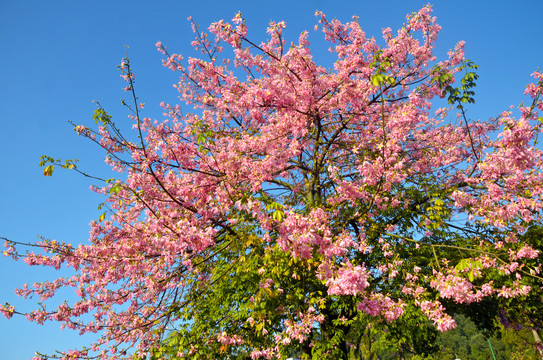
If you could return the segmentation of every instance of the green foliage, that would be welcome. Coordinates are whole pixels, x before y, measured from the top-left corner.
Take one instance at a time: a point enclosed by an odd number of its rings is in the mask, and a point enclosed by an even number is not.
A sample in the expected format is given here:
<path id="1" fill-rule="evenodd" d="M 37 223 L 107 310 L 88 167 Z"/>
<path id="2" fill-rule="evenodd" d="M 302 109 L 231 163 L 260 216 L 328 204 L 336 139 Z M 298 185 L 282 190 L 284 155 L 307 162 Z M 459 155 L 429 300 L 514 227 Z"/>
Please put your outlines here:
<path id="1" fill-rule="evenodd" d="M 96 124 L 101 124 L 102 126 L 106 126 L 111 123 L 112 116 L 108 114 L 107 113 L 102 107 L 100 107 L 95 110 L 93 115 L 92 117 Z"/>
<path id="2" fill-rule="evenodd" d="M 76 163 L 79 161 L 76 159 L 72 159 L 63 161 L 60 159 L 55 159 L 46 155 L 40 157 L 39 167 L 44 167 L 43 172 L 45 176 L 52 176 L 55 166 L 59 166 L 60 168 L 73 170 L 77 169 Z"/>
<path id="3" fill-rule="evenodd" d="M 478 270 L 483 268 L 483 264 L 480 261 L 472 259 L 462 259 L 455 267 L 456 270 L 461 273 L 463 272 L 467 273 L 468 278 L 470 282 L 474 282 L 475 278 L 479 277 L 477 271 Z"/>
<path id="4" fill-rule="evenodd" d="M 458 88 L 452 87 L 451 85 L 447 85 L 444 90 L 446 95 L 448 93 L 448 100 L 449 104 L 453 104 L 458 103 L 460 108 L 462 103 L 475 103 L 474 97 L 475 93 L 473 89 L 477 86 L 475 81 L 480 77 L 473 71 L 469 71 L 478 69 L 478 66 L 469 59 L 464 61 L 463 65 L 458 69 L 467 71 L 461 80 L 462 85 Z M 438 78 L 438 82 L 443 86 L 451 79 L 445 75 Z"/>
<path id="5" fill-rule="evenodd" d="M 396 81 L 394 77 L 386 74 L 386 73 L 391 67 L 391 59 L 387 57 L 382 56 L 382 51 L 377 51 L 374 56 L 372 63 L 370 63 L 370 68 L 375 69 L 374 73 L 371 78 L 371 84 L 376 87 L 378 87 L 382 85 L 386 85 L 390 86 L 395 85 Z"/>
<path id="6" fill-rule="evenodd" d="M 525 259 L 526 262 L 524 279 L 533 290 L 526 297 L 518 298 L 500 299 L 501 304 L 501 308 L 506 309 L 505 316 L 508 322 L 529 328 L 543 329 L 543 313 L 541 310 L 541 304 L 543 304 L 543 289 L 541 286 L 541 279 L 529 275 L 535 273 L 533 268 L 537 267 L 537 259 Z M 528 230 L 523 234 L 519 236 L 519 242 L 526 245 L 530 245 L 533 249 L 543 253 L 543 225 L 536 223 L 528 225 Z"/>

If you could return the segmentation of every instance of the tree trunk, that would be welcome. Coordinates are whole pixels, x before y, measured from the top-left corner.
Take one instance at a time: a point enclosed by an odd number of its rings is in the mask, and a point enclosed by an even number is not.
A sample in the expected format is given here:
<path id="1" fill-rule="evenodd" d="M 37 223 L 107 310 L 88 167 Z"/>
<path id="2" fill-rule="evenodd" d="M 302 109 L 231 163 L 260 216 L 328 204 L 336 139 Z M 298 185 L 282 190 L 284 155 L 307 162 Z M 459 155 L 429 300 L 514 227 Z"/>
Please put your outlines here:
<path id="1" fill-rule="evenodd" d="M 540 358 L 543 359 L 543 351 L 541 339 L 537 331 L 538 330 L 532 329 L 532 333 L 534 337 L 535 343 L 535 345 L 540 355 Z"/>

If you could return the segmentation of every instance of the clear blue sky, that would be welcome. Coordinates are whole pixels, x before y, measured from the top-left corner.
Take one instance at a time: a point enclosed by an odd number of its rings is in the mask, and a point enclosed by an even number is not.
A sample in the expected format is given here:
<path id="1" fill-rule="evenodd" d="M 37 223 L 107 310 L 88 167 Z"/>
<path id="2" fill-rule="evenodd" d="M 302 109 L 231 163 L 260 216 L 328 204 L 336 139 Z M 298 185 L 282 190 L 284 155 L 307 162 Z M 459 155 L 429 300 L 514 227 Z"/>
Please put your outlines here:
<path id="1" fill-rule="evenodd" d="M 407 14 L 428 3 L 420 0 L 346 1 L 306 0 L 246 1 L 110 1 L 60 1 L 0 0 L 0 235 L 22 242 L 34 242 L 38 234 L 76 244 L 87 239 L 89 220 L 98 218 L 97 204 L 102 200 L 88 190 L 90 182 L 69 172 L 56 172 L 52 178 L 45 178 L 37 164 L 42 154 L 65 158 L 79 158 L 82 168 L 111 178 L 103 162 L 103 154 L 94 146 L 75 135 L 66 121 L 90 125 L 94 105 L 90 102 L 96 98 L 119 121 L 128 121 L 119 101 L 124 96 L 123 83 L 116 68 L 125 54 L 126 44 L 137 78 L 137 90 L 141 101 L 146 103 L 146 116 L 160 118 L 159 101 L 174 102 L 176 94 L 171 85 L 176 79 L 175 74 L 163 68 L 154 44 L 160 40 L 173 52 L 188 53 L 193 36 L 186 18 L 190 15 L 205 28 L 214 20 L 231 19 L 239 9 L 246 18 L 250 35 L 259 41 L 264 38 L 266 24 L 271 20 L 286 20 L 292 41 L 304 29 L 312 30 L 315 23 L 314 10 L 322 10 L 330 17 L 346 21 L 357 14 L 366 33 L 379 37 L 382 27 L 399 28 Z M 443 54 L 460 40 L 465 40 L 467 56 L 481 66 L 476 105 L 470 109 L 470 116 L 484 118 L 497 115 L 510 104 L 517 105 L 525 99 L 522 93 L 531 73 L 543 64 L 543 41 L 541 35 L 541 17 L 543 4 L 542 0 L 494 1 L 436 1 L 434 12 L 443 28 L 438 43 L 437 54 Z M 88 343 L 90 338 L 83 338 L 70 331 L 61 331 L 57 324 L 39 326 L 18 318 L 8 320 L 0 318 L 0 359 L 16 360 L 29 359 L 37 349 L 50 353 L 57 349 L 68 349 Z M 52 279 L 58 274 L 48 269 L 32 268 L 0 256 L 0 303 L 9 302 L 24 310 L 32 309 L 31 303 L 17 298 L 12 291 L 15 287 L 38 280 Z M 310 30 L 311 39 L 321 35 Z"/>

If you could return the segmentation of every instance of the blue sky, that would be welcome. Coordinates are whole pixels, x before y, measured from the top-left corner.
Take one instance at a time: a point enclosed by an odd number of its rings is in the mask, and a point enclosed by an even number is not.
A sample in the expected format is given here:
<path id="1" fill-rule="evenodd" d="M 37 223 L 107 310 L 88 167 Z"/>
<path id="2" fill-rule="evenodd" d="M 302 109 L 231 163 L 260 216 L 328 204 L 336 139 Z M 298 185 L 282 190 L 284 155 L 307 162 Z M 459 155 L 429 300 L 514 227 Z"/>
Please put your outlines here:
<path id="1" fill-rule="evenodd" d="M 160 40 L 173 52 L 190 54 L 189 44 L 193 36 L 186 18 L 191 15 L 205 29 L 212 21 L 232 18 L 239 9 L 247 20 L 250 38 L 264 40 L 266 26 L 270 20 L 286 20 L 288 40 L 294 40 L 302 30 L 310 29 L 310 39 L 317 39 L 321 34 L 311 31 L 315 23 L 314 10 L 322 10 L 330 17 L 346 21 L 357 14 L 366 33 L 379 37 L 381 28 L 390 26 L 394 30 L 404 22 L 405 15 L 425 5 L 427 1 L 410 0 L 356 1 L 299 0 L 266 2 L 252 1 L 84 1 L 60 1 L 0 0 L 0 175 L 0 235 L 22 242 L 35 242 L 40 235 L 76 244 L 87 239 L 90 221 L 100 216 L 96 205 L 102 200 L 87 189 L 93 183 L 70 172 L 56 172 L 52 178 L 44 177 L 38 165 L 39 157 L 44 154 L 66 159 L 79 158 L 81 168 L 106 177 L 112 177 L 103 163 L 103 154 L 92 144 L 75 135 L 67 121 L 92 125 L 93 100 L 98 100 L 118 122 L 129 122 L 119 100 L 125 95 L 117 67 L 129 46 L 128 53 L 137 78 L 136 88 L 141 101 L 146 103 L 146 116 L 160 118 L 160 101 L 175 102 L 176 94 L 171 85 L 176 81 L 176 75 L 161 66 L 161 55 L 156 51 L 155 43 Z M 539 17 L 543 10 L 543 0 L 498 1 L 457 1 L 435 1 L 434 13 L 443 29 L 438 41 L 437 53 L 443 55 L 460 40 L 466 40 L 466 56 L 480 65 L 476 104 L 469 109 L 469 115 L 478 118 L 494 117 L 510 105 L 517 105 L 525 99 L 522 93 L 531 73 L 543 64 L 543 44 Z M 37 349 L 48 354 L 57 349 L 65 350 L 88 343 L 93 337 L 81 337 L 70 331 L 61 331 L 57 324 L 39 326 L 18 318 L 8 320 L 0 318 L 0 358 L 15 360 L 29 359 Z M 32 310 L 32 303 L 15 297 L 13 289 L 25 283 L 54 278 L 59 274 L 48 269 L 33 268 L 0 256 L 0 303 L 10 302 L 22 310 Z M 313 52 L 325 60 L 326 52 L 321 50 Z"/>

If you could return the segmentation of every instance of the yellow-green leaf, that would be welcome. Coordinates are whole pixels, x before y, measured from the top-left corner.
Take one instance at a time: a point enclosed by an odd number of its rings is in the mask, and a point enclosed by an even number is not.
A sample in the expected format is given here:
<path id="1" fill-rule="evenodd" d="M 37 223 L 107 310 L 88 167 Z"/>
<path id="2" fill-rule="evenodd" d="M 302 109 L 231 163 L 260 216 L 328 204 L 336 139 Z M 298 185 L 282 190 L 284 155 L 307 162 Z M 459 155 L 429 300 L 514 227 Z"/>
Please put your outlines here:
<path id="1" fill-rule="evenodd" d="M 272 215 L 273 219 L 277 221 L 281 221 L 283 218 L 284 212 L 281 210 L 275 210 Z"/>
<path id="2" fill-rule="evenodd" d="M 110 194 L 112 194 L 116 195 L 120 192 L 121 188 L 121 186 L 120 185 L 116 185 L 110 188 Z"/>
<path id="3" fill-rule="evenodd" d="M 43 171 L 45 177 L 46 176 L 52 176 L 53 171 L 54 169 L 54 165 L 50 165 L 46 167 L 45 167 Z"/>
<path id="4" fill-rule="evenodd" d="M 379 74 L 374 74 L 371 80 L 372 85 L 377 87 L 381 84 L 383 80 L 383 76 Z"/>

